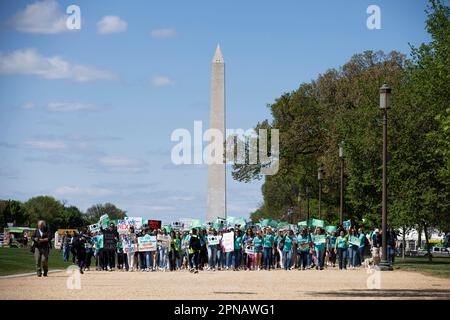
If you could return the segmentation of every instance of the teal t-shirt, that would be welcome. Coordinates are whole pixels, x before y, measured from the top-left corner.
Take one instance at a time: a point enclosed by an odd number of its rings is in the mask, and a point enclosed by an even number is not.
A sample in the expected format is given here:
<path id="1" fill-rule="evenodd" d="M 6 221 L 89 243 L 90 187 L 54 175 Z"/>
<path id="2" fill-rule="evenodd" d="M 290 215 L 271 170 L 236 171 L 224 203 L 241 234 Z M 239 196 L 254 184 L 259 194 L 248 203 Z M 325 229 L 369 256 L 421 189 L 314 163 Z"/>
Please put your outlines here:
<path id="1" fill-rule="evenodd" d="M 255 237 L 253 240 L 254 247 L 257 248 L 262 246 L 263 239 L 258 237 Z"/>
<path id="2" fill-rule="evenodd" d="M 264 248 L 272 248 L 273 246 L 274 240 L 274 236 L 270 234 L 266 235 L 265 234 L 264 241 Z"/>
<path id="3" fill-rule="evenodd" d="M 241 249 L 242 237 L 236 237 L 234 243 L 234 249 L 237 250 Z"/>
<path id="4" fill-rule="evenodd" d="M 365 247 L 365 243 L 366 237 L 364 233 L 363 233 L 359 235 L 359 239 L 361 240 L 359 248 L 363 248 Z"/>
<path id="5" fill-rule="evenodd" d="M 315 251 L 324 251 L 325 249 L 325 247 L 326 243 L 320 242 L 318 242 L 314 241 L 314 247 Z"/>
<path id="6" fill-rule="evenodd" d="M 347 237 L 345 236 L 343 237 L 339 236 L 336 241 L 337 241 L 337 248 L 346 249 L 348 248 L 347 239 Z"/>
<path id="7" fill-rule="evenodd" d="M 292 248 L 293 240 L 290 236 L 286 236 L 284 239 L 284 242 L 283 251 L 287 251 L 286 252 L 291 250 Z"/>
<path id="8" fill-rule="evenodd" d="M 302 235 L 298 235 L 297 237 L 298 247 L 301 252 L 308 252 L 310 249 L 309 243 L 311 242 L 311 239 L 309 235 L 304 236 Z"/>

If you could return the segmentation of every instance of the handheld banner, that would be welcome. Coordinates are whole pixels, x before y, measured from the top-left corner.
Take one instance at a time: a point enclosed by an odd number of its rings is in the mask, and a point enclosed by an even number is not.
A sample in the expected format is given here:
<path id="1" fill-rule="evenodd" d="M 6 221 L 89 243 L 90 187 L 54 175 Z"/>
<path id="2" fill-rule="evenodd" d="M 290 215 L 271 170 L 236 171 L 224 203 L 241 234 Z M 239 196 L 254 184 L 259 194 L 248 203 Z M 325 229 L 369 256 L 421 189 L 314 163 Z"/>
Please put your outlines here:
<path id="1" fill-rule="evenodd" d="M 308 242 L 298 242 L 298 245 L 299 249 L 303 251 L 306 250 L 310 248 L 310 243 Z"/>
<path id="2" fill-rule="evenodd" d="M 344 221 L 343 224 L 344 228 L 350 228 L 351 226 L 351 220 L 346 220 L 348 221 Z"/>
<path id="3" fill-rule="evenodd" d="M 208 235 L 207 237 L 208 245 L 215 245 L 219 244 L 220 240 L 220 236 L 212 235 Z"/>
<path id="4" fill-rule="evenodd" d="M 136 241 L 136 237 L 133 233 L 132 235 L 122 235 L 122 245 L 124 253 L 131 254 L 129 253 L 134 253 L 138 251 L 138 245 Z"/>
<path id="5" fill-rule="evenodd" d="M 102 249 L 103 247 L 103 234 L 99 235 L 98 235 L 92 238 L 96 249 Z"/>
<path id="6" fill-rule="evenodd" d="M 201 228 L 202 224 L 200 220 L 198 219 L 193 219 L 192 222 L 192 228 Z"/>
<path id="7" fill-rule="evenodd" d="M 223 242 L 224 252 L 233 252 L 234 250 L 234 232 L 223 233 Z"/>
<path id="8" fill-rule="evenodd" d="M 301 227 L 307 227 L 308 225 L 307 221 L 300 221 L 299 223 L 298 221 L 298 226 Z"/>
<path id="9" fill-rule="evenodd" d="M 109 226 L 109 216 L 106 214 L 102 215 L 99 219 L 99 222 L 98 223 L 101 227 L 106 228 Z"/>
<path id="10" fill-rule="evenodd" d="M 245 248 L 245 253 L 253 255 L 254 253 L 255 255 L 255 249 L 253 245 L 247 245 Z"/>
<path id="11" fill-rule="evenodd" d="M 157 249 L 157 241 L 156 236 L 151 236 L 147 234 L 141 237 L 138 237 L 138 247 L 140 252 L 151 251 L 156 251 Z"/>
<path id="12" fill-rule="evenodd" d="M 350 236 L 348 241 L 349 243 L 349 244 L 353 245 L 360 246 L 361 242 L 361 239 L 358 237 L 354 236 Z"/>
<path id="13" fill-rule="evenodd" d="M 157 230 L 161 229 L 161 224 L 163 223 L 159 220 L 148 220 L 147 222 L 149 229 L 153 231 L 153 230 Z"/>
<path id="14" fill-rule="evenodd" d="M 192 228 L 192 219 L 180 219 L 180 223 L 181 222 L 183 226 L 183 230 L 186 231 L 190 231 Z"/>
<path id="15" fill-rule="evenodd" d="M 88 226 L 90 232 L 93 233 L 98 233 L 100 230 L 100 226 L 97 222 L 97 224 L 93 224 Z"/>
<path id="16" fill-rule="evenodd" d="M 170 236 L 166 235 L 158 234 L 157 238 L 158 242 L 162 247 L 166 248 L 170 246 L 171 239 Z"/>
<path id="17" fill-rule="evenodd" d="M 317 244 L 322 244 L 326 243 L 326 235 L 314 235 L 314 243 Z"/>
<path id="18" fill-rule="evenodd" d="M 326 230 L 328 233 L 332 233 L 337 231 L 337 227 L 335 226 L 326 226 Z"/>
<path id="19" fill-rule="evenodd" d="M 312 219 L 312 221 L 311 225 L 315 227 L 323 228 L 325 225 L 325 224 L 324 220 L 314 219 Z"/>
<path id="20" fill-rule="evenodd" d="M 179 221 L 176 221 L 172 222 L 172 229 L 176 230 L 180 230 L 182 227 L 182 223 Z"/>

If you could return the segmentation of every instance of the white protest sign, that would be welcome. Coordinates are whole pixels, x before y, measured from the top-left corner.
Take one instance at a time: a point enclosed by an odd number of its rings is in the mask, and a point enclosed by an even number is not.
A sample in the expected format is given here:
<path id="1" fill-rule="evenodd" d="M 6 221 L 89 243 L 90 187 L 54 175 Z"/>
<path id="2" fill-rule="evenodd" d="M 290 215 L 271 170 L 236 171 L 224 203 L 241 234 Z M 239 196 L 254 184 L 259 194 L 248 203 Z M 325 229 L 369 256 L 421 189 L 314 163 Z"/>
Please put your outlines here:
<path id="1" fill-rule="evenodd" d="M 140 252 L 151 251 L 156 251 L 157 247 L 157 241 L 156 236 L 151 236 L 147 234 L 145 236 L 139 237 L 138 238 L 138 247 Z"/>
<path id="2" fill-rule="evenodd" d="M 159 244 L 163 247 L 168 247 L 170 246 L 171 238 L 170 236 L 166 235 L 158 234 L 157 239 Z"/>
<path id="3" fill-rule="evenodd" d="M 247 245 L 245 248 L 245 253 L 250 254 L 251 254 L 251 255 L 255 253 L 255 249 L 253 245 Z"/>
<path id="4" fill-rule="evenodd" d="M 88 226 L 90 232 L 92 233 L 96 233 L 100 231 L 100 226 L 97 222 L 97 224 L 93 224 Z"/>
<path id="5" fill-rule="evenodd" d="M 218 245 L 220 241 L 220 236 L 214 235 L 208 235 L 207 237 L 208 245 Z"/>
<path id="6" fill-rule="evenodd" d="M 223 242 L 224 252 L 230 252 L 234 251 L 234 232 L 223 233 Z"/>

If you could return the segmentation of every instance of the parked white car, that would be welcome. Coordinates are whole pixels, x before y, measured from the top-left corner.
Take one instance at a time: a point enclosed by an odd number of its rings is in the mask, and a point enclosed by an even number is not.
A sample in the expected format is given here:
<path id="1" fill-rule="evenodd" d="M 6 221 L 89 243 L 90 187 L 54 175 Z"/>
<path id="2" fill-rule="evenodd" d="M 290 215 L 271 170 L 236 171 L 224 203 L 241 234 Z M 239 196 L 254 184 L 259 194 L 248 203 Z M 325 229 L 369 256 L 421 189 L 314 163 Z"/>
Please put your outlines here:
<path id="1" fill-rule="evenodd" d="M 450 248 L 438 247 L 432 247 L 431 250 L 432 257 L 450 257 Z M 417 256 L 427 256 L 428 254 L 427 250 L 425 249 L 419 248 L 419 250 L 417 250 Z"/>

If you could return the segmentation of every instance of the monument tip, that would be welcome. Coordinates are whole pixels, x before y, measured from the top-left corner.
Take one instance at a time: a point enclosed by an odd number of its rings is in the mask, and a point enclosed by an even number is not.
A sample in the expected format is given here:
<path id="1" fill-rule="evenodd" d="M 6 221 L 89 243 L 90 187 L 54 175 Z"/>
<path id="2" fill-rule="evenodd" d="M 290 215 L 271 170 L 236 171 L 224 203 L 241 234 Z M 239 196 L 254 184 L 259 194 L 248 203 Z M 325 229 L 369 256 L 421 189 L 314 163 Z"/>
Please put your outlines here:
<path id="1" fill-rule="evenodd" d="M 224 61 L 223 56 L 221 51 L 220 46 L 218 43 L 216 49 L 212 62 L 215 63 L 224 63 Z"/>

